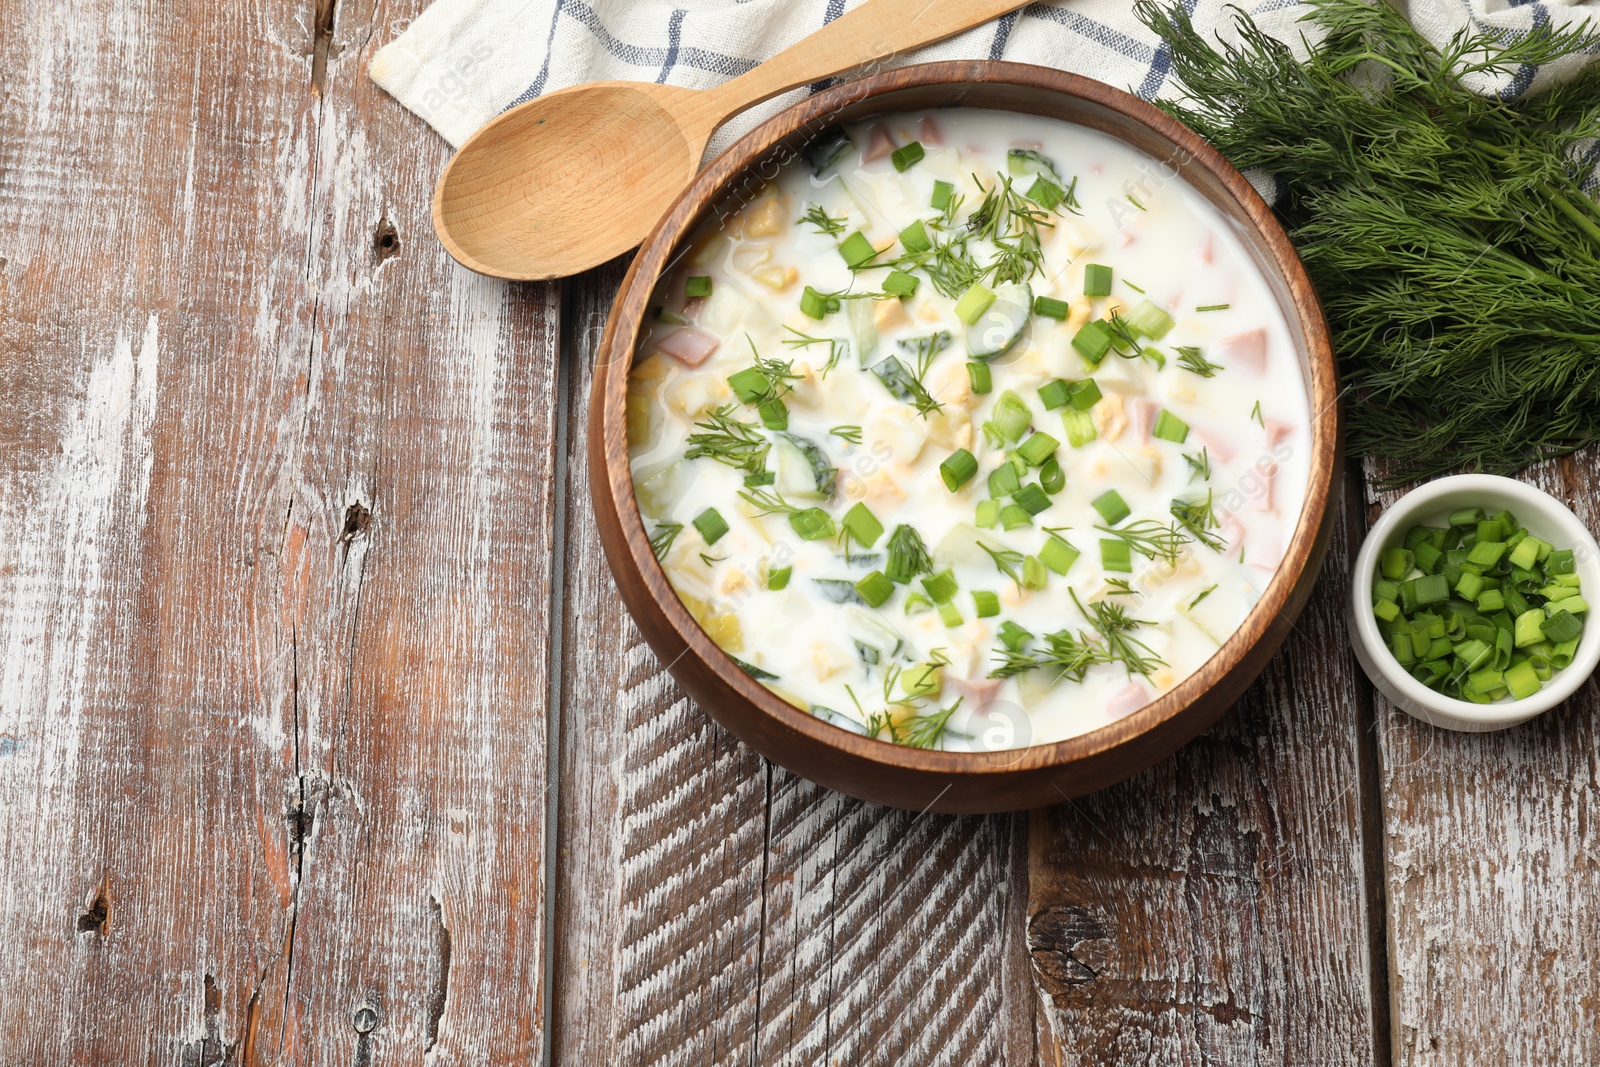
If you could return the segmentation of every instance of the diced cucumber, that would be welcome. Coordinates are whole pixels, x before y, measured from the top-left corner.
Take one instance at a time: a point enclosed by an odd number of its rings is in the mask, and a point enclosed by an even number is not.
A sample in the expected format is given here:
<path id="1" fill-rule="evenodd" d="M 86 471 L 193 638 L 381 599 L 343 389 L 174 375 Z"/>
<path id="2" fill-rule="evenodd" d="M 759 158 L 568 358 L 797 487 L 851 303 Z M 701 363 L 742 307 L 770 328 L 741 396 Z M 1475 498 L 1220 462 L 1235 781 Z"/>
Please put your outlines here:
<path id="1" fill-rule="evenodd" d="M 855 146 L 842 127 L 831 127 L 822 131 L 802 148 L 801 153 L 803 159 L 815 176 L 821 176 L 837 163 Z"/>
<path id="2" fill-rule="evenodd" d="M 658 518 L 668 513 L 682 498 L 694 480 L 687 476 L 687 463 L 674 462 L 635 482 L 636 496 L 642 511 L 647 517 Z"/>
<path id="3" fill-rule="evenodd" d="M 914 380 L 910 372 L 901 360 L 892 355 L 879 361 L 870 368 L 871 373 L 879 379 L 889 393 L 897 399 L 907 403 L 915 403 L 915 395 L 911 384 Z"/>
<path id="4" fill-rule="evenodd" d="M 1031 287 L 1023 283 L 996 286 L 995 299 L 976 321 L 966 328 L 966 341 L 970 358 L 988 361 L 1004 355 L 1018 342 L 1029 325 L 1033 299 Z"/>
<path id="5" fill-rule="evenodd" d="M 873 301 L 869 299 L 857 299 L 847 301 L 847 319 L 851 343 L 859 359 L 861 367 L 866 368 L 873 362 L 878 347 L 878 334 L 874 314 Z"/>
<path id="6" fill-rule="evenodd" d="M 773 451 L 775 463 L 776 487 L 780 495 L 822 500 L 833 495 L 838 470 L 823 450 L 811 440 L 788 433 L 780 433 L 775 436 Z"/>
<path id="7" fill-rule="evenodd" d="M 865 606 L 865 602 L 857 591 L 855 583 L 846 579 L 813 578 L 812 583 L 824 599 L 836 604 L 853 604 Z"/>
<path id="8" fill-rule="evenodd" d="M 1036 150 L 1027 148 L 1011 148 L 1007 155 L 1007 170 L 1012 175 L 1042 175 L 1063 189 L 1066 185 L 1053 161 Z"/>

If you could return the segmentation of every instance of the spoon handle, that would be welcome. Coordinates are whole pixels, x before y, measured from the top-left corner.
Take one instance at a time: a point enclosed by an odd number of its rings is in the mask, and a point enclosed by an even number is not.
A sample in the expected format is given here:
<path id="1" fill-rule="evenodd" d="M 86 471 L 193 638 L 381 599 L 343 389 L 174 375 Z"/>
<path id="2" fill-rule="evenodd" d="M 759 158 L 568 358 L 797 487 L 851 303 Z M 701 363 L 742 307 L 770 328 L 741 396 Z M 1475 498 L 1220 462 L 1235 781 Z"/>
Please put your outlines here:
<path id="1" fill-rule="evenodd" d="M 1025 5 L 1026 0 L 868 0 L 744 74 L 711 90 L 723 119 L 782 92 L 857 67 L 872 65 L 877 69 L 891 65 L 897 54 L 947 38 Z"/>

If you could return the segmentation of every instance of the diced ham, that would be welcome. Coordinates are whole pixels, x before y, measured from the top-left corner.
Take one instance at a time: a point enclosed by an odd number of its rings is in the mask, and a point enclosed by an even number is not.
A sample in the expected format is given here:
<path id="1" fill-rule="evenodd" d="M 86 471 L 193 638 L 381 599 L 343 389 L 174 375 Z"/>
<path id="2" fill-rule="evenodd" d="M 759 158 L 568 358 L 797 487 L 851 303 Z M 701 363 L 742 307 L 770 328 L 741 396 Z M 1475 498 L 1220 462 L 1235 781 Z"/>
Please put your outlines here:
<path id="1" fill-rule="evenodd" d="M 1150 697 L 1138 683 L 1131 683 L 1127 687 L 1113 695 L 1107 702 L 1104 710 L 1109 721 L 1116 721 L 1139 710 L 1150 702 Z"/>
<path id="2" fill-rule="evenodd" d="M 1158 404 L 1142 396 L 1129 399 L 1126 405 L 1130 426 L 1136 438 L 1142 441 L 1149 440 L 1152 429 L 1160 409 Z"/>
<path id="3" fill-rule="evenodd" d="M 689 367 L 697 367 L 706 361 L 720 347 L 720 341 L 711 335 L 692 327 L 682 327 L 665 334 L 656 344 L 656 349 Z"/>
<path id="4" fill-rule="evenodd" d="M 1117 241 L 1119 246 L 1125 248 L 1135 242 L 1136 236 L 1130 231 L 1125 230 L 1118 233 Z"/>
<path id="5" fill-rule="evenodd" d="M 1245 547 L 1245 560 L 1246 564 L 1271 572 L 1276 570 L 1283 558 L 1284 550 L 1280 535 L 1273 531 L 1256 534 L 1251 537 Z"/>
<path id="6" fill-rule="evenodd" d="M 1243 527 L 1232 515 L 1225 512 L 1219 507 L 1218 512 L 1221 523 L 1218 533 L 1224 544 L 1223 554 L 1231 555 L 1237 552 L 1244 540 L 1245 532 Z"/>
<path id="7" fill-rule="evenodd" d="M 943 145 L 942 134 L 936 122 L 929 116 L 924 116 L 919 122 L 919 140 L 925 145 Z"/>
<path id="8" fill-rule="evenodd" d="M 979 677 L 970 679 L 950 677 L 945 680 L 963 699 L 965 707 L 973 711 L 980 711 L 993 702 L 1002 684 L 1000 679 Z"/>
<path id="9" fill-rule="evenodd" d="M 894 151 L 895 147 L 889 131 L 882 123 L 875 123 L 869 129 L 867 135 L 867 143 L 862 156 L 863 162 L 869 163 L 887 157 Z"/>
<path id="10" fill-rule="evenodd" d="M 1207 451 L 1209 456 L 1215 461 L 1226 463 L 1232 459 L 1236 451 L 1232 442 L 1215 430 L 1192 427 L 1191 433 Z"/>
<path id="11" fill-rule="evenodd" d="M 1265 328 L 1258 328 L 1224 338 L 1221 343 L 1220 363 L 1227 369 L 1238 368 L 1259 375 L 1264 374 L 1266 366 L 1267 338 Z"/>
<path id="12" fill-rule="evenodd" d="M 1268 417 L 1264 422 L 1267 447 L 1273 450 L 1293 432 L 1293 426 Z"/>
<path id="13" fill-rule="evenodd" d="M 1214 240 L 1212 235 L 1208 234 L 1194 250 L 1194 257 L 1196 262 L 1201 265 L 1211 265 L 1214 261 Z"/>

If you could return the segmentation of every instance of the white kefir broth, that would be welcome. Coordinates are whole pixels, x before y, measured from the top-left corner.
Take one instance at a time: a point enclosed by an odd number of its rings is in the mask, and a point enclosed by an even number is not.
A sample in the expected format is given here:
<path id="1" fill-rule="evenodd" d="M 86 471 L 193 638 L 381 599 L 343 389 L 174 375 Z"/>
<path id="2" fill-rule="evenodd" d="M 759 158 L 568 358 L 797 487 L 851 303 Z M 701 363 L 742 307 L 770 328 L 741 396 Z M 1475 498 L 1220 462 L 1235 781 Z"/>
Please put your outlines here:
<path id="1" fill-rule="evenodd" d="M 1024 746 L 1072 738 L 1129 714 L 1194 673 L 1242 623 L 1281 561 L 1305 498 L 1310 452 L 1308 395 L 1286 322 L 1227 220 L 1165 165 L 1104 134 L 1052 119 L 953 108 L 847 128 L 854 146 L 820 177 L 799 160 L 721 224 L 708 224 L 660 284 L 637 351 L 629 390 L 631 466 L 648 533 L 682 526 L 661 560 L 670 581 L 711 636 L 786 699 L 843 728 L 951 750 Z M 947 239 L 1007 171 L 1009 150 L 1035 149 L 1074 193 L 1078 214 L 1061 207 L 1040 230 L 1043 269 L 1028 279 L 1032 295 L 1066 302 L 1065 320 L 1032 314 L 1019 341 L 990 364 L 991 392 L 972 392 L 968 349 L 986 347 L 921 270 L 913 296 L 841 303 L 820 321 L 801 310 L 803 291 L 880 293 L 888 269 L 850 270 L 839 243 L 860 230 L 888 263 L 905 252 L 896 235 L 917 219 L 936 242 Z M 760 357 L 793 362 L 785 433 L 816 446 L 838 472 L 832 497 L 799 496 L 795 448 L 775 444 L 765 463 L 777 481 L 762 488 L 798 508 L 821 507 L 837 524 L 856 502 L 865 503 L 885 531 L 870 548 L 799 537 L 786 513 L 763 514 L 744 498 L 746 471 L 708 457 L 685 460 L 690 438 L 719 406 L 769 440 L 756 406 L 741 402 L 727 378 L 752 366 Z M 1017 443 L 994 447 L 981 428 L 1008 390 L 1027 404 L 1033 430 L 1051 434 L 1066 484 L 1027 526 L 975 526 L 990 475 Z M 1079 681 L 1048 666 L 997 679 L 990 675 L 1006 659 L 1000 626 L 1008 621 L 1034 635 L 1021 652 L 1037 656 L 1058 631 L 1104 643 L 1086 612 L 1103 602 L 1132 619 L 1145 674 L 1121 659 L 1091 664 Z M 950 570 L 959 586 L 950 611 L 925 610 L 921 575 L 872 608 L 829 579 L 855 582 L 885 567 L 885 546 L 902 523 L 921 534 L 937 571 Z M 1172 528 L 1174 499 L 1202 503 L 1209 493 L 1218 523 L 1207 532 L 1217 549 L 1190 538 L 1173 563 L 1132 553 L 1132 573 L 1104 570 L 1099 526 Z M 1126 317 L 1148 299 L 1172 316 L 1170 333 L 1140 343 L 1165 357 L 1084 359 L 1071 342 L 1086 321 Z M 946 330 L 951 338 L 920 379 L 939 409 L 921 414 L 866 368 L 891 355 L 916 371 L 915 340 Z M 1102 396 L 1088 411 L 1098 436 L 1076 448 L 1038 391 L 1049 382 L 1093 379 Z M 982 547 L 1040 557 L 1049 528 L 1081 554 L 1062 574 L 1045 569 L 1044 589 L 1022 588 Z M 939 467 L 959 447 L 978 458 L 978 474 L 952 493 Z M 939 179 L 963 198 L 948 232 L 931 202 Z M 1086 265 L 1113 268 L 1110 297 L 1084 296 Z M 1182 444 L 1151 435 L 1162 409 L 1190 427 Z M 1113 489 L 1132 513 L 1113 526 L 1091 504 Z M 727 532 L 710 545 L 693 523 L 709 506 L 727 523 Z M 926 156 L 898 173 L 885 148 L 921 142 Z M 836 235 L 799 220 L 814 204 L 844 225 Z M 1179 364 L 1186 348 L 1221 368 L 1208 378 Z M 980 619 L 973 591 L 996 594 L 1000 614 Z M 710 298 L 685 299 L 687 277 L 710 277 Z M 968 240 L 979 267 L 994 258 L 993 242 Z M 927 663 L 938 664 L 937 681 L 908 696 Z M 794 344 L 803 337 L 848 344 L 829 370 L 830 344 Z M 786 587 L 768 589 L 771 573 L 792 567 Z M 1036 173 L 1011 174 L 1016 190 L 1026 193 Z M 1194 468 L 1203 448 L 1209 477 Z M 1037 466 L 1020 481 L 1039 483 Z"/>

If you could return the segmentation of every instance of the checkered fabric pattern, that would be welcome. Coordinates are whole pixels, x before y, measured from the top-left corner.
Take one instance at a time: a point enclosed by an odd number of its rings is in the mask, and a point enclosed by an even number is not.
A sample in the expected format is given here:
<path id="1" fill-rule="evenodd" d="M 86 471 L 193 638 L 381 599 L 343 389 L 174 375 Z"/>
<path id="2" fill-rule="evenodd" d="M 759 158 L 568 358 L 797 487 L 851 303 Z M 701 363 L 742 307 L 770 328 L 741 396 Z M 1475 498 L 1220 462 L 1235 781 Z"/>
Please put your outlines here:
<path id="1" fill-rule="evenodd" d="M 704 88 L 736 76 L 856 5 L 848 0 L 682 0 L 683 8 L 661 0 L 437 0 L 375 55 L 369 70 L 374 80 L 456 146 L 505 108 L 556 89 L 592 80 L 641 80 Z M 962 58 L 992 58 L 1047 65 L 1086 75 L 1151 99 L 1162 91 L 1170 66 L 1164 46 L 1132 16 L 1130 0 L 1065 0 L 1031 5 L 945 42 L 904 54 L 903 63 Z M 1600 0 L 1409 0 L 1408 15 L 1430 39 L 1442 43 L 1465 27 L 1507 37 L 1582 20 L 1600 21 Z M 1298 21 L 1308 8 L 1295 0 L 1236 0 L 1265 30 L 1294 44 L 1306 28 Z M 1526 68 L 1499 79 L 1482 79 L 1471 88 L 1487 94 L 1516 98 L 1571 73 L 1567 70 Z M 827 82 L 778 97 L 731 121 L 712 142 L 712 155 L 767 117 Z M 1198 26 L 1225 28 L 1231 20 L 1224 0 L 1184 0 Z"/>

